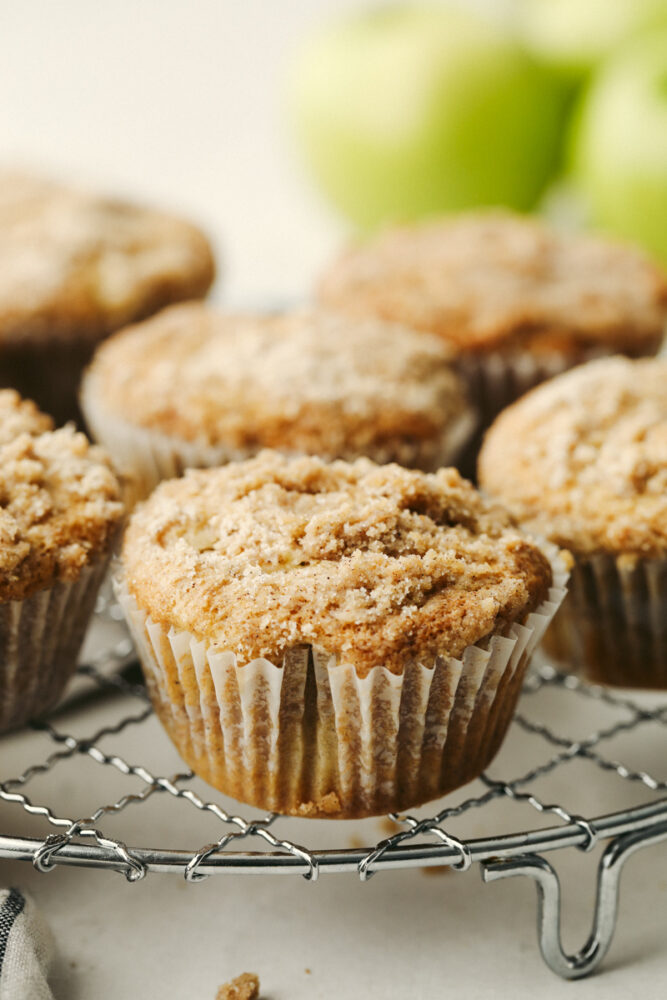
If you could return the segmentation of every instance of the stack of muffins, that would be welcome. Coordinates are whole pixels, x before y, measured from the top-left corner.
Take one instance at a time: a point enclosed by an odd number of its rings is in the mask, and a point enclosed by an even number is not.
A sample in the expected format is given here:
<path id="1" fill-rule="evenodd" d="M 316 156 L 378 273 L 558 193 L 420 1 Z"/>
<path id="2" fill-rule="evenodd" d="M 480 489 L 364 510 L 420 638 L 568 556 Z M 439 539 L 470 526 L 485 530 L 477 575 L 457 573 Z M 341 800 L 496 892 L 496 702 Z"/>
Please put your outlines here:
<path id="1" fill-rule="evenodd" d="M 322 280 L 317 305 L 278 315 L 229 315 L 193 301 L 156 312 L 156 297 L 123 314 L 122 329 L 100 343 L 81 383 L 80 402 L 88 427 L 112 457 L 131 513 L 114 579 L 158 715 L 181 754 L 197 773 L 226 793 L 263 808 L 307 816 L 353 817 L 411 808 L 475 778 L 496 754 L 511 719 L 528 661 L 564 597 L 569 566 L 574 565 L 575 590 L 553 639 L 560 655 L 581 660 L 595 646 L 580 606 L 590 597 L 591 564 L 599 595 L 618 585 L 633 616 L 627 647 L 639 663 L 648 652 L 664 665 L 664 503 L 666 415 L 660 393 L 664 362 L 611 359 L 584 365 L 534 391 L 503 414 L 486 439 L 480 472 L 483 486 L 508 506 L 484 497 L 451 466 L 470 461 L 479 435 L 497 412 L 535 383 L 600 354 L 652 355 L 659 345 L 667 311 L 667 286 L 658 269 L 633 250 L 556 234 L 532 221 L 491 213 L 391 232 L 345 255 Z M 578 527 L 533 488 L 530 467 L 570 511 L 580 505 L 576 483 L 591 491 L 591 512 L 607 501 L 609 523 Z M 15 566 L 45 552 L 35 505 L 26 523 L 14 528 Z M 196 277 L 191 254 L 180 285 L 170 276 L 168 301 L 204 293 L 212 273 L 210 256 Z M 107 497 L 108 530 L 100 544 L 105 553 L 120 510 L 117 485 Z M 646 532 L 617 527 L 640 496 Z M 111 490 L 105 458 L 92 448 L 99 467 L 95 487 Z M 48 300 L 74 302 L 69 276 Z M 116 260 L 114 266 L 126 293 L 134 268 Z M 595 391 L 598 407 L 589 417 L 576 396 Z M 81 485 L 89 527 L 99 509 Z M 44 434 L 82 436 L 43 428 L 38 411 L 26 410 Z M 111 316 L 91 325 L 104 337 L 113 329 Z M 632 400 L 625 389 L 636 371 L 641 381 Z M 640 605 L 650 592 L 647 638 Z M 99 550 L 91 542 L 85 562 L 97 564 Z M 48 578 L 67 579 L 67 559 Z M 614 504 L 614 488 L 627 491 L 624 501 Z M 627 444 L 615 467 L 608 456 Z M 595 388 L 614 376 L 608 393 Z M 47 706 L 33 703 L 22 718 Z M 557 423 L 564 406 L 572 421 Z M 17 425 L 13 438 L 32 434 Z M 553 466 L 552 442 L 561 456 Z"/>

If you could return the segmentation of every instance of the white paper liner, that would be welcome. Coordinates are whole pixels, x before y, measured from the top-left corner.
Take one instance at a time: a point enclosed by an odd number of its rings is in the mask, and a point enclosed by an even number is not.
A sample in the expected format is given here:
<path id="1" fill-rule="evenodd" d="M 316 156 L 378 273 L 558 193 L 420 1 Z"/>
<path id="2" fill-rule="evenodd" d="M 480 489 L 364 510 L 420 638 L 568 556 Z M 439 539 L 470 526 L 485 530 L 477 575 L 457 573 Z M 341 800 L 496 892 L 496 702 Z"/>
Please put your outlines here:
<path id="1" fill-rule="evenodd" d="M 303 644 L 290 650 L 280 665 L 261 658 L 241 665 L 233 652 L 156 622 L 141 610 L 120 577 L 116 581 L 116 590 L 138 650 L 155 709 L 182 756 L 198 774 L 228 795 L 265 809 L 308 816 L 356 817 L 410 808 L 460 786 L 479 774 L 498 751 L 515 706 L 528 660 L 564 597 L 567 573 L 554 548 L 549 549 L 555 579 L 548 598 L 525 622 L 467 648 L 460 659 L 439 657 L 429 666 L 410 662 L 400 676 L 378 665 L 361 679 L 352 664 L 339 661 L 321 648 Z"/>
<path id="2" fill-rule="evenodd" d="M 0 732 L 17 727 L 42 714 L 55 704 L 76 667 L 78 653 L 109 561 L 107 557 L 81 570 L 79 577 L 73 582 L 57 581 L 50 587 L 39 591 L 22 601 L 13 601 L 0 604 Z"/>
<path id="3" fill-rule="evenodd" d="M 256 454 L 258 449 L 242 449 L 219 445 L 215 446 L 192 442 L 133 424 L 110 412 L 100 403 L 100 393 L 96 390 L 93 377 L 87 375 L 82 382 L 80 401 L 85 420 L 92 435 L 110 454 L 118 471 L 127 484 L 126 501 L 129 506 L 148 496 L 161 480 L 180 476 L 188 468 L 218 467 L 232 461 L 246 460 Z M 397 461 L 404 465 L 433 471 L 443 466 L 454 464 L 477 428 L 478 419 L 469 407 L 455 418 L 437 439 L 408 441 L 374 447 L 368 456 L 379 464 Z M 351 460 L 360 456 L 357 452 L 328 457 Z"/>
<path id="4" fill-rule="evenodd" d="M 609 555 L 597 555 L 586 560 L 577 560 L 571 576 L 568 596 L 544 643 L 545 651 L 565 668 L 581 671 L 587 678 L 598 683 L 647 688 L 667 689 L 667 559 L 634 559 Z"/>
<path id="5" fill-rule="evenodd" d="M 80 403 L 88 427 L 93 437 L 106 448 L 113 460 L 116 468 L 125 480 L 128 494 L 127 503 L 131 504 L 148 496 L 161 480 L 178 477 L 189 467 L 215 467 L 230 461 L 246 459 L 249 455 L 245 451 L 223 447 L 208 447 L 177 439 L 161 433 L 136 426 L 108 412 L 100 403 L 99 394 L 95 389 L 93 379 L 85 375 L 81 386 Z"/>

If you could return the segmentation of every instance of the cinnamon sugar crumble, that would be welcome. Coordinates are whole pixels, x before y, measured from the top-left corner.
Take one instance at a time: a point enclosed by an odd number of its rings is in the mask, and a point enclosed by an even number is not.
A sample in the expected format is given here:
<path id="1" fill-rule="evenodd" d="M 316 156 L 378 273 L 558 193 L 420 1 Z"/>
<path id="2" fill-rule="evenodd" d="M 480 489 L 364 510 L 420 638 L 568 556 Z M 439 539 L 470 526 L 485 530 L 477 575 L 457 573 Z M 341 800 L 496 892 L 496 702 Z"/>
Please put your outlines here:
<path id="1" fill-rule="evenodd" d="M 253 973 L 244 973 L 230 981 L 220 986 L 216 995 L 216 1000 L 258 1000 L 260 991 L 260 984 L 258 976 Z"/>
<path id="2" fill-rule="evenodd" d="M 519 518 L 540 533 L 582 554 L 601 550 L 615 553 L 664 554 L 667 549 L 667 359 L 631 360 L 615 357 L 580 366 L 535 390 L 502 413 L 489 432 L 480 457 L 480 479 L 486 489 L 503 499 Z"/>
<path id="3" fill-rule="evenodd" d="M 107 199 L 40 178 L 4 170 L 0 174 L 0 342 L 41 336 L 45 332 L 67 338 L 75 334 L 93 339 L 176 300 L 204 294 L 212 281 L 214 266 L 209 243 L 195 227 L 179 219 L 118 200 Z"/>
<path id="4" fill-rule="evenodd" d="M 104 451 L 90 445 L 85 436 L 70 426 L 51 431 L 52 422 L 31 403 L 24 401 L 10 389 L 0 393 L 0 601 L 21 600 L 57 579 L 75 579 L 82 568 L 108 549 L 123 511 L 117 482 Z"/>
<path id="5" fill-rule="evenodd" d="M 379 664 L 399 674 L 411 658 L 429 664 L 437 654 L 456 656 L 506 622 L 521 620 L 546 597 L 552 578 L 549 562 L 538 548 L 516 529 L 501 509 L 485 501 L 453 468 L 430 475 L 392 466 L 379 466 L 365 459 L 327 464 L 316 458 L 287 458 L 274 452 L 262 452 L 257 458 L 212 470 L 192 471 L 181 480 L 164 482 L 130 520 L 122 555 L 128 588 L 139 604 L 154 620 L 189 632 L 235 651 L 242 663 L 263 655 L 275 661 L 294 644 L 311 643 L 354 665 L 360 677 Z"/>
<path id="6" fill-rule="evenodd" d="M 637 249 L 592 237 L 559 233 L 532 219 L 497 211 L 488 211 L 388 230 L 367 244 L 349 249 L 326 273 L 319 288 L 320 302 L 357 316 L 378 316 L 438 334 L 461 351 L 475 351 L 498 346 L 524 346 L 537 350 L 583 350 L 599 347 L 644 354 L 658 349 L 667 317 L 667 276 Z"/>
<path id="7" fill-rule="evenodd" d="M 246 450 L 266 447 L 347 458 L 387 448 L 388 457 L 415 465 L 413 451 L 422 447 L 419 457 L 430 457 L 435 468 L 444 430 L 468 412 L 462 384 L 450 366 L 450 352 L 437 339 L 418 336 L 402 327 L 374 320 L 354 321 L 315 310 L 280 315 L 222 315 L 199 303 L 173 307 L 150 320 L 114 336 L 100 348 L 85 379 L 89 389 L 109 411 L 141 426 L 185 440 Z"/>
<path id="8" fill-rule="evenodd" d="M 18 393 L 11 389 L 0 390 L 0 446 L 10 442 L 23 433 L 37 435 L 53 429 L 53 421 L 51 417 L 39 410 L 35 403 L 30 400 L 22 399 Z"/>

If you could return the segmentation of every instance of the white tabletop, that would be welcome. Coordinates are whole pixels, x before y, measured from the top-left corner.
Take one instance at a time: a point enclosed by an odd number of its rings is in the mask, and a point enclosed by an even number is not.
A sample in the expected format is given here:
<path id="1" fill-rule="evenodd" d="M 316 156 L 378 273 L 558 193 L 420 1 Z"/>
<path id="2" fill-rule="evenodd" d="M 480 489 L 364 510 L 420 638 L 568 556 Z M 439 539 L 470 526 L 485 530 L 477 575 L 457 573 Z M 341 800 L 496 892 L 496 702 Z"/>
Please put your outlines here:
<path id="1" fill-rule="evenodd" d="M 3 158 L 178 208 L 199 220 L 214 239 L 224 265 L 216 294 L 228 302 L 245 303 L 304 298 L 317 272 L 346 231 L 318 200 L 292 156 L 282 105 L 282 87 L 288 54 L 303 32 L 342 0 L 291 0 L 272 5 L 264 0 L 145 0 L 141 5 L 122 0 L 107 4 L 73 0 L 55 4 L 27 0 L 3 5 L 0 17 L 0 130 Z M 276 1000 L 409 997 L 532 998 L 539 991 L 544 1000 L 569 995 L 573 988 L 584 998 L 656 997 L 667 980 L 665 846 L 641 853 L 626 867 L 616 939 L 601 975 L 573 987 L 555 978 L 542 963 L 535 941 L 535 888 L 522 879 L 484 887 L 475 865 L 469 873 L 425 876 L 421 871 L 383 872 L 363 886 L 354 876 L 324 876 L 314 886 L 297 877 L 216 877 L 194 887 L 177 876 L 153 874 L 134 886 L 112 873 L 60 867 L 44 876 L 25 863 L 0 862 L 0 882 L 29 888 L 54 929 L 60 954 L 52 982 L 57 1000 L 107 1000 L 130 997 L 213 1000 L 218 984 L 245 970 L 259 972 L 266 995 Z M 581 948 L 589 931 L 593 908 L 594 864 L 591 857 L 569 849 L 559 861 L 565 888 L 566 948 Z M 22 734 L 0 744 L 3 776 L 42 758 L 40 736 Z M 95 774 L 73 787 L 66 768 L 54 771 L 48 799 L 76 804 Z M 137 737 L 136 759 L 151 755 L 166 739 L 156 724 L 147 724 Z M 138 809 L 124 814 L 122 834 L 128 843 L 146 845 L 143 813 Z M 198 847 L 187 809 L 171 838 Z M 0 806 L 0 826 L 19 834 L 22 818 L 13 806 Z M 86 708 L 77 725 L 91 732 L 108 705 Z M 481 836 L 483 822 L 471 818 L 471 836 Z M 517 745 L 515 764 L 531 749 Z M 575 777 L 564 772 L 562 792 Z M 663 758 L 657 734 L 656 768 Z"/>

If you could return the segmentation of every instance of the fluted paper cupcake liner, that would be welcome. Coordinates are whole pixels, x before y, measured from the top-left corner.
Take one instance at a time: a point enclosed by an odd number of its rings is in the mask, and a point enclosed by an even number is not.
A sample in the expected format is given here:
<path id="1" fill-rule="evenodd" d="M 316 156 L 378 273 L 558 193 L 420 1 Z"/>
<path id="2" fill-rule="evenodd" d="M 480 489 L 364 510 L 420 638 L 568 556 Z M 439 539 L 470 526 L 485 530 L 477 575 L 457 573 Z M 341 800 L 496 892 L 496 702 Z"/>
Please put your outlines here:
<path id="1" fill-rule="evenodd" d="M 667 559 L 637 559 L 625 556 L 598 555 L 586 560 L 577 560 L 571 576 L 568 596 L 544 642 L 544 651 L 567 669 L 575 669 L 595 683 L 648 688 L 667 688 Z"/>
<path id="2" fill-rule="evenodd" d="M 161 480 L 180 476 L 188 468 L 209 468 L 254 457 L 258 449 L 245 449 L 187 441 L 158 431 L 137 426 L 108 411 L 100 402 L 92 380 L 84 380 L 81 396 L 81 406 L 88 426 L 94 438 L 106 448 L 126 483 L 126 502 L 130 506 L 149 495 Z M 367 456 L 380 464 L 396 460 L 407 466 L 423 467 L 427 471 L 453 464 L 468 443 L 479 422 L 471 409 L 467 409 L 451 422 L 437 441 L 397 442 L 396 446 L 375 446 Z M 350 460 L 360 456 L 356 453 L 336 456 Z"/>
<path id="3" fill-rule="evenodd" d="M 459 460 L 459 466 L 463 474 L 476 482 L 477 458 L 481 447 L 484 433 L 501 411 L 539 384 L 573 367 L 608 353 L 602 350 L 592 350 L 578 354 L 575 358 L 556 353 L 533 354 L 528 351 L 511 350 L 490 352 L 478 355 L 470 353 L 461 355 L 457 360 L 457 370 L 466 383 L 469 400 L 480 414 L 480 421 L 475 435 L 471 437 Z"/>
<path id="4" fill-rule="evenodd" d="M 107 558 L 83 568 L 75 582 L 57 581 L 50 587 L 40 590 L 23 600 L 0 603 L 0 732 L 19 727 L 30 719 L 40 716 L 55 704 L 76 668 L 77 658 L 108 562 Z"/>
<path id="5" fill-rule="evenodd" d="M 180 753 L 196 773 L 228 795 L 258 807 L 297 815 L 351 818 L 410 808 L 450 791 L 476 777 L 496 754 L 512 716 L 528 661 L 563 598 L 567 571 L 554 559 L 554 584 L 546 601 L 524 621 L 467 648 L 459 659 L 441 656 L 428 665 L 410 662 L 400 676 L 378 665 L 361 678 L 352 665 L 315 646 L 303 644 L 290 649 L 280 664 L 262 658 L 241 665 L 233 651 L 153 621 L 139 606 L 119 577 L 116 591 L 137 646 L 155 709 Z"/>
<path id="6" fill-rule="evenodd" d="M 534 386 L 570 368 L 574 365 L 592 358 L 592 353 L 573 360 L 564 355 L 553 353 L 538 355 L 525 351 L 496 351 L 478 355 L 470 353 L 461 355 L 457 360 L 457 369 L 466 381 L 470 399 L 480 412 L 483 426 L 488 426 L 499 412 Z"/>
<path id="7" fill-rule="evenodd" d="M 162 433 L 136 426 L 109 412 L 102 406 L 90 381 L 84 378 L 81 395 L 81 407 L 88 427 L 94 439 L 104 446 L 111 456 L 117 470 L 123 477 L 127 492 L 126 500 L 129 506 L 148 496 L 161 480 L 179 477 L 187 468 L 215 467 L 231 461 L 244 459 L 250 456 L 245 451 L 223 447 L 206 446 L 178 439 Z"/>

